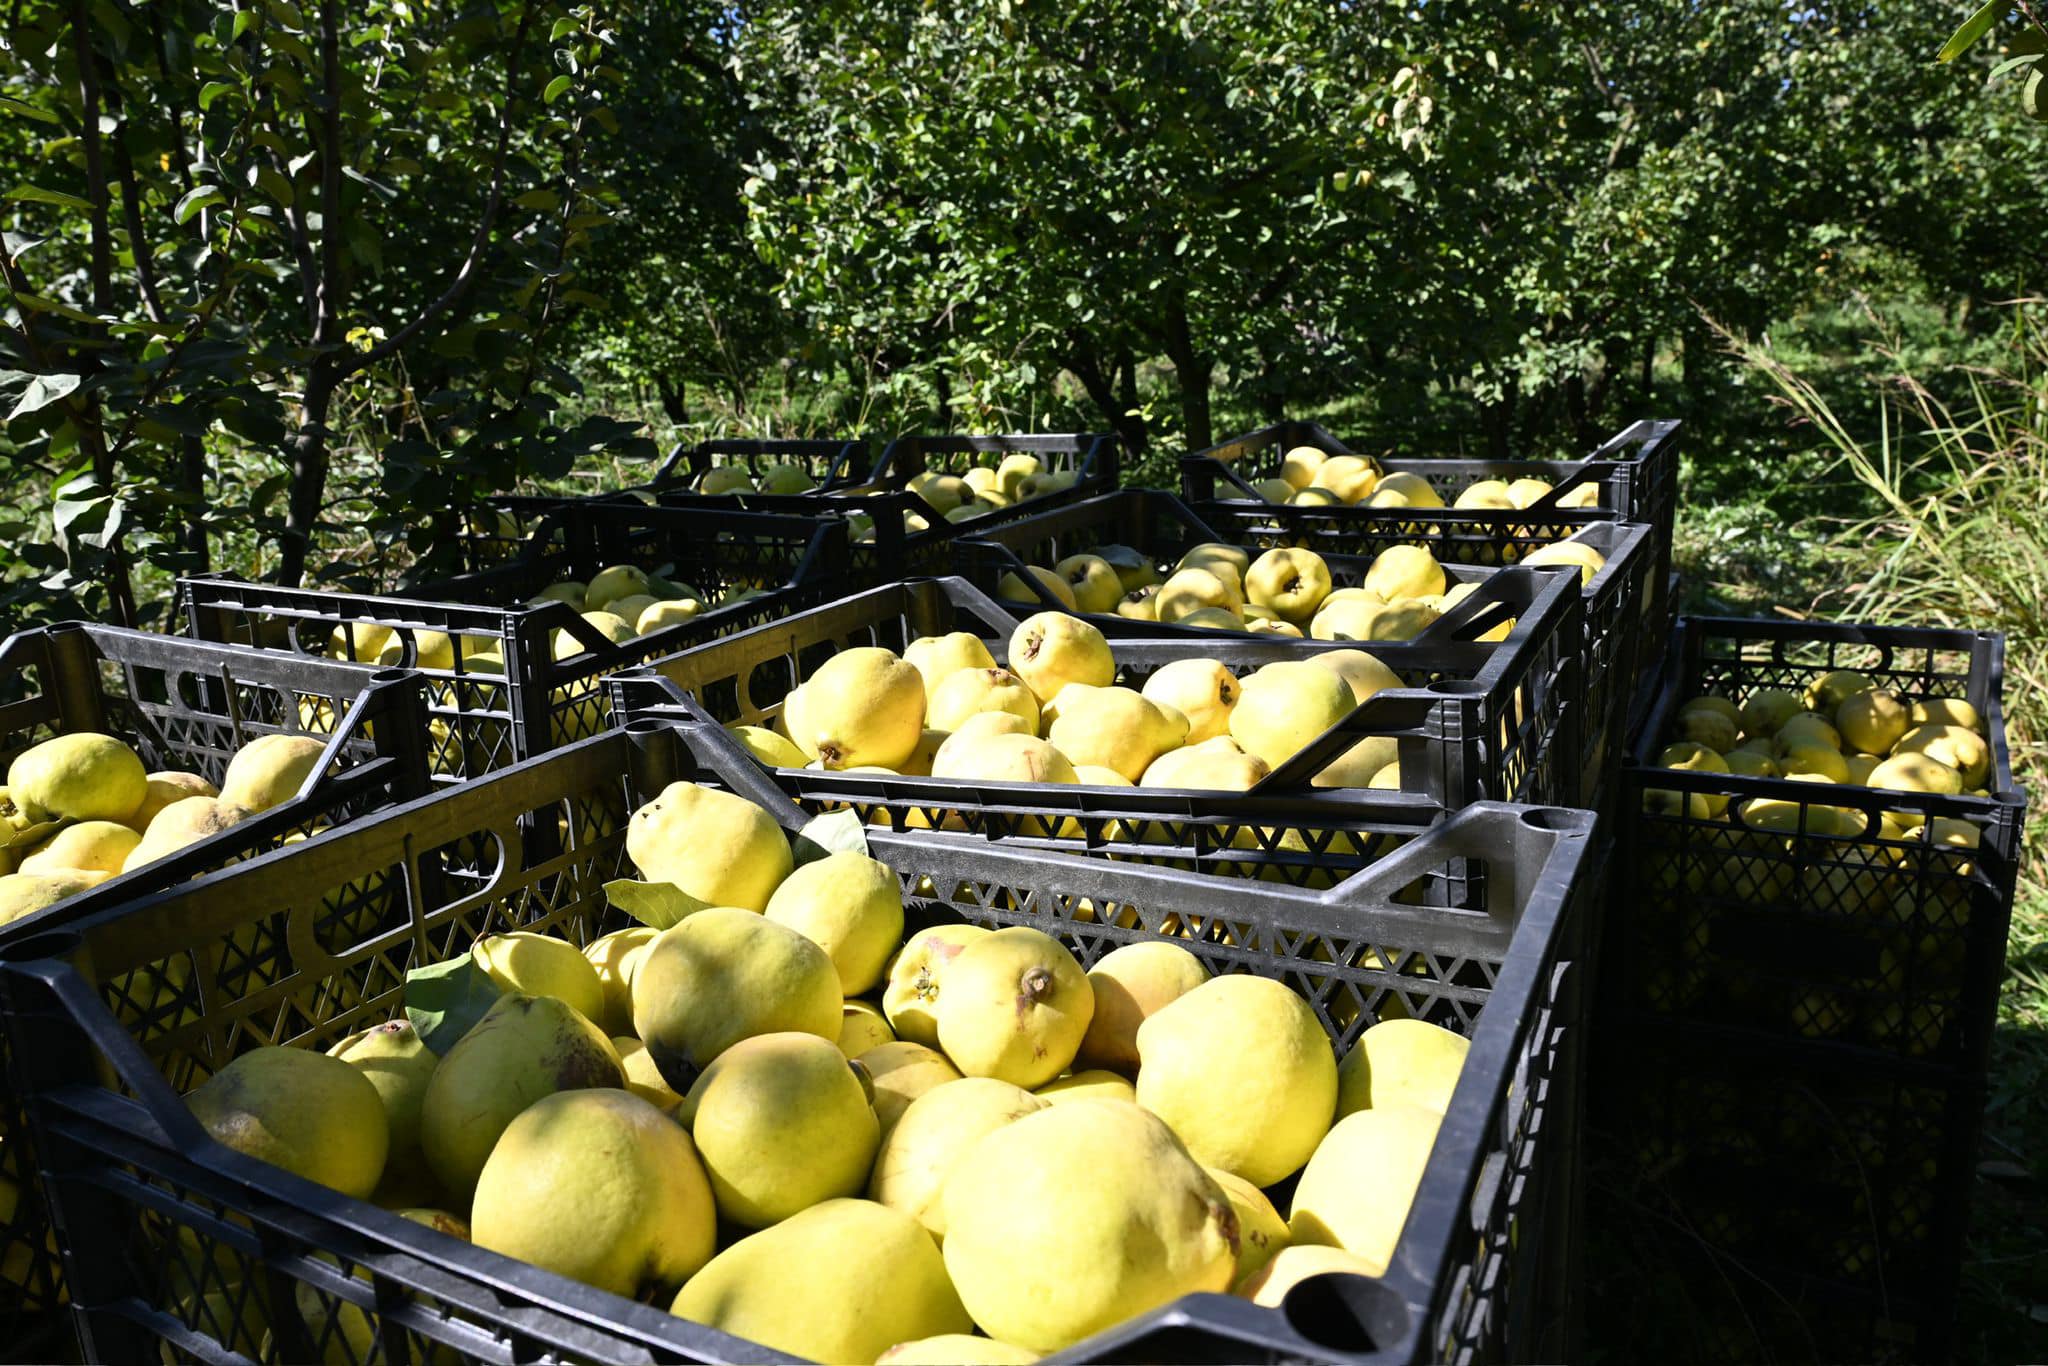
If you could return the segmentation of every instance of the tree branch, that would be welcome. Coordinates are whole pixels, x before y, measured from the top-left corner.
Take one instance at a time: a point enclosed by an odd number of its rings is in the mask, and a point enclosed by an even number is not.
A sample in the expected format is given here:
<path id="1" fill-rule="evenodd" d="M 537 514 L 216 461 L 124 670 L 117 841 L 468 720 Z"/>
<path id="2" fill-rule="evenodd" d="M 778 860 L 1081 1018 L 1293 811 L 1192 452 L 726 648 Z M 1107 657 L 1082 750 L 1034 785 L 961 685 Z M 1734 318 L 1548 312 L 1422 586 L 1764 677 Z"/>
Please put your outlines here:
<path id="1" fill-rule="evenodd" d="M 371 349 L 341 361 L 338 374 L 343 377 L 387 360 L 456 304 L 474 283 L 476 272 L 501 207 L 516 90 L 524 48 L 536 7 L 532 2 L 524 5 L 507 60 L 506 78 L 486 203 L 465 259 L 447 288 L 409 323 Z"/>
<path id="2" fill-rule="evenodd" d="M 153 322 L 163 324 L 166 318 L 156 283 L 151 249 L 145 231 L 141 210 L 140 196 L 131 157 L 126 141 L 127 122 L 125 116 L 116 127 L 114 138 L 115 165 L 122 194 L 124 222 L 134 260 L 138 288 L 148 315 Z"/>
<path id="3" fill-rule="evenodd" d="M 157 60 L 161 83 L 160 89 L 166 96 L 174 87 L 174 80 L 168 58 L 168 45 L 163 28 L 162 17 L 163 6 L 153 5 L 147 7 L 154 41 L 154 54 Z M 185 147 L 184 126 L 180 111 L 166 97 L 163 101 L 173 143 L 177 149 L 177 170 L 185 190 L 192 190 L 191 159 Z"/>
<path id="4" fill-rule="evenodd" d="M 319 272 L 311 243 L 304 202 L 294 186 L 292 202 L 285 210 L 292 249 L 299 268 L 302 304 L 304 308 L 309 334 L 317 333 L 320 321 Z M 290 183 L 291 178 L 287 163 L 270 148 L 274 169 Z M 264 98 L 272 116 L 268 121 L 273 131 L 282 137 L 282 132 L 275 117 L 274 95 L 266 92 Z"/>
<path id="5" fill-rule="evenodd" d="M 91 277 L 95 312 L 103 316 L 112 312 L 111 247 L 108 219 L 106 178 L 102 164 L 98 60 L 91 44 L 90 20 L 85 0 L 71 0 L 71 20 L 82 102 L 81 136 L 90 206 L 91 244 Z"/>
<path id="6" fill-rule="evenodd" d="M 2044 37 L 2048 37 L 2048 23 L 2036 15 L 2028 0 L 2016 0 L 2017 7 L 2024 16 Z"/>
<path id="7" fill-rule="evenodd" d="M 1253 294 L 1249 307 L 1250 312 L 1257 313 L 1267 308 L 1278 295 L 1290 286 L 1299 273 L 1301 264 L 1299 257 L 1290 257 L 1278 272 Z"/>
<path id="8" fill-rule="evenodd" d="M 320 34 L 323 93 L 320 126 L 321 195 L 323 221 L 313 340 L 316 348 L 331 346 L 338 340 L 342 292 L 341 257 L 343 211 L 341 201 L 342 158 L 341 143 L 341 89 L 337 0 L 323 0 L 320 19 Z"/>
<path id="9" fill-rule="evenodd" d="M 214 316 L 232 298 L 241 278 L 231 273 L 224 277 L 220 286 L 210 298 L 200 305 L 169 349 L 132 407 L 130 414 L 110 452 L 112 458 L 123 453 L 137 431 L 139 422 L 149 406 L 168 383 L 187 349 L 201 336 Z M 229 244 L 234 239 L 231 226 Z"/>

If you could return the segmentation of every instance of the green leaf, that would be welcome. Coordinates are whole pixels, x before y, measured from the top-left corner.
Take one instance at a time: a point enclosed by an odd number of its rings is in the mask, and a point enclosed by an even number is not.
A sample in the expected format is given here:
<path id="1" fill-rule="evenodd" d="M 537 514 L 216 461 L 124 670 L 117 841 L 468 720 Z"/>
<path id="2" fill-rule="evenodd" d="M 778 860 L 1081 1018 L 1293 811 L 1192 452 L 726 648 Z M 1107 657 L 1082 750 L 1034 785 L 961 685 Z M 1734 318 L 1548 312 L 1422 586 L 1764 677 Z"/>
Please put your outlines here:
<path id="1" fill-rule="evenodd" d="M 515 206 L 538 212 L 549 212 L 560 206 L 560 196 L 554 191 L 544 187 L 524 192 L 514 199 Z"/>
<path id="2" fill-rule="evenodd" d="M 644 882 L 632 879 L 616 879 L 606 883 L 604 889 L 608 900 L 612 906 L 627 913 L 640 923 L 658 931 L 670 928 L 690 915 L 711 905 L 690 895 L 672 883 Z"/>
<path id="3" fill-rule="evenodd" d="M 10 832 L 10 837 L 0 846 L 26 855 L 37 844 L 73 823 L 68 817 L 56 817 L 45 821 L 29 825 L 16 830 L 10 825 L 0 825 L 0 829 L 5 829 Z"/>
<path id="4" fill-rule="evenodd" d="M 869 855 L 865 824 L 854 810 L 846 809 L 821 815 L 808 822 L 798 833 L 792 842 L 794 864 L 799 867 L 817 861 L 837 852 L 852 852 Z"/>
<path id="5" fill-rule="evenodd" d="M 499 998 L 502 992 L 468 953 L 444 962 L 413 969 L 406 974 L 405 1011 L 419 1038 L 437 1055 L 444 1055 L 484 1016 Z"/>
<path id="6" fill-rule="evenodd" d="M 2015 7 L 2016 0 L 1987 0 L 1984 4 L 1961 25 L 1937 54 L 1937 60 L 1944 63 L 1953 61 L 2011 13 Z"/>
<path id="7" fill-rule="evenodd" d="M 2025 53 L 2010 58 L 1997 65 L 1990 73 L 1986 80 L 1996 80 L 2017 69 L 2033 65 L 2042 61 L 2043 53 Z"/>
<path id="8" fill-rule="evenodd" d="M 78 322 L 97 325 L 103 321 L 99 318 L 69 305 L 37 294 L 17 292 L 14 296 L 15 302 L 21 307 L 31 311 L 46 312 Z"/>
<path id="9" fill-rule="evenodd" d="M 344 165 L 341 169 L 342 175 L 361 184 L 387 202 L 397 199 L 398 192 L 395 188 L 375 180 L 356 168 Z"/>
<path id="10" fill-rule="evenodd" d="M 1112 543 L 1098 546 L 1092 553 L 1116 568 L 1135 570 L 1150 568 L 1154 565 L 1150 556 L 1128 545 Z"/>
<path id="11" fill-rule="evenodd" d="M 35 412 L 51 405 L 78 389 L 83 380 L 80 374 L 38 374 L 32 378 L 6 419 L 9 423 L 26 414 Z"/>
<path id="12" fill-rule="evenodd" d="M 93 206 L 89 201 L 74 195 L 24 183 L 9 191 L 5 197 L 8 201 L 45 203 L 57 206 L 90 211 Z"/>
<path id="13" fill-rule="evenodd" d="M 209 109 L 212 103 L 222 94 L 235 92 L 238 88 L 235 83 L 223 81 L 208 81 L 201 89 L 198 96 L 198 105 L 202 111 Z"/>
<path id="14" fill-rule="evenodd" d="M 281 206 L 289 207 L 295 202 L 295 192 L 291 182 L 270 166 L 257 166 L 251 176 L 254 186 Z"/>
<path id="15" fill-rule="evenodd" d="M 573 84 L 573 78 L 565 73 L 552 79 L 545 88 L 543 94 L 543 102 L 550 105 L 570 89 Z"/>
<path id="16" fill-rule="evenodd" d="M 240 10 L 235 14 L 229 43 L 238 42 L 256 22 L 257 16 L 253 10 Z"/>
<path id="17" fill-rule="evenodd" d="M 204 209 L 226 203 L 227 199 L 223 192 L 214 186 L 198 185 L 181 196 L 174 207 L 174 220 L 181 225 L 189 222 L 191 218 Z"/>
<path id="18" fill-rule="evenodd" d="M 5 108 L 8 112 L 37 121 L 49 124 L 60 124 L 61 120 L 55 113 L 11 96 L 0 96 L 0 108 Z"/>

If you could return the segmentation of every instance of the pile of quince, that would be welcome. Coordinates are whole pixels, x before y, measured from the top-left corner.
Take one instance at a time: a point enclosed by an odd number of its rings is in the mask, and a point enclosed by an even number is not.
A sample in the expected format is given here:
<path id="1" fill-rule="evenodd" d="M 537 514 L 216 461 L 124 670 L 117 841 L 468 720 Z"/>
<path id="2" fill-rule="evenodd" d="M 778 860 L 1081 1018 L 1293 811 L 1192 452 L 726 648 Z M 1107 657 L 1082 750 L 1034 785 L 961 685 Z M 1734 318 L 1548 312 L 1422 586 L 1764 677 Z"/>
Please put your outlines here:
<path id="1" fill-rule="evenodd" d="M 992 929 L 947 920 L 906 935 L 905 877 L 869 855 L 855 823 L 793 843 L 762 809 L 732 794 L 678 782 L 632 816 L 626 850 L 646 880 L 607 888 L 647 922 L 583 945 L 531 931 L 489 936 L 453 968 L 471 980 L 435 996 L 415 973 L 405 1018 L 351 1036 L 326 1053 L 271 1047 L 244 1054 L 189 1095 L 190 1109 L 219 1141 L 448 1234 L 777 1349 L 829 1362 L 1030 1361 L 1188 1293 L 1232 1291 L 1272 1305 L 1296 1279 L 1331 1269 L 1378 1277 L 1389 1263 L 1464 1061 L 1466 1039 L 1417 1019 L 1390 1018 L 1365 1030 L 1341 1061 L 1312 1006 L 1278 980 L 1212 971 L 1174 938 L 1137 935 L 1086 970 L 1065 943 L 1028 924 Z M 360 1310 L 300 1294 L 302 1314 L 329 1315 L 351 1345 L 375 1339 Z M 1265 1190 L 1296 1176 L 1284 1216 Z"/>

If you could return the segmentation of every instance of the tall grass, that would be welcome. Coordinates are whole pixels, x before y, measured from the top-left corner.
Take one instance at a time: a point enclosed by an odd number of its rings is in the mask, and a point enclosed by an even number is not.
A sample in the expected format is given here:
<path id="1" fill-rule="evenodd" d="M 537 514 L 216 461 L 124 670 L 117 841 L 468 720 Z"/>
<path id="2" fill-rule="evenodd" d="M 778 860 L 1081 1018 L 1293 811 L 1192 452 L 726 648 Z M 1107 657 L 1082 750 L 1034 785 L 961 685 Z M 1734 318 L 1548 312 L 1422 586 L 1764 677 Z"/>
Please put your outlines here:
<path id="1" fill-rule="evenodd" d="M 1950 367 L 1936 374 L 1914 374 L 1894 341 L 1879 350 L 1900 363 L 1873 385 L 1868 413 L 1839 413 L 1812 379 L 1778 359 L 1768 344 L 1721 331 L 1731 351 L 1773 388 L 1775 401 L 1814 436 L 1865 496 L 1857 509 L 1817 520 L 1806 530 L 1829 545 L 1828 563 L 1844 572 L 1816 594 L 1815 611 L 1833 618 L 1962 626 L 2003 631 L 2007 639 L 2006 711 L 2016 767 L 2038 782 L 2048 766 L 2048 539 L 2048 298 L 2008 303 L 2003 353 L 1994 364 Z"/>
<path id="2" fill-rule="evenodd" d="M 1814 596 L 1814 613 L 1840 619 L 1961 626 L 2004 631 L 2008 650 L 2004 699 L 2015 772 L 2038 799 L 2048 786 L 2048 522 L 2048 300 L 2033 298 L 2007 303 L 2002 347 L 1987 363 L 1916 373 L 1895 336 L 1886 334 L 1879 351 L 1895 364 L 1873 383 L 1862 412 L 1825 398 L 1814 378 L 1779 359 L 1769 344 L 1720 330 L 1725 343 L 1860 492 L 1859 506 L 1801 527 L 1821 545 L 1817 561 L 1836 573 Z M 2035 814 L 2009 943 L 1967 1264 L 1959 1356 L 1978 1361 L 2036 1360 L 2048 1311 L 2048 878 L 2043 878 L 2048 825 Z"/>

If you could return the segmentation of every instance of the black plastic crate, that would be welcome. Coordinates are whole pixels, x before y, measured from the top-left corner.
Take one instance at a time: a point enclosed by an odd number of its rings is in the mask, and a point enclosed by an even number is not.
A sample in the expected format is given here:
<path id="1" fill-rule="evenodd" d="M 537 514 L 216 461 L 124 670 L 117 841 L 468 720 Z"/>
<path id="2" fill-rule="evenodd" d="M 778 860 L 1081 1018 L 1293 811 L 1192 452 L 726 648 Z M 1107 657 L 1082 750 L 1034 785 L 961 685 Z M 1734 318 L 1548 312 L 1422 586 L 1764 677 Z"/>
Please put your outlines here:
<path id="1" fill-rule="evenodd" d="M 810 606 L 842 588 L 845 571 L 844 527 L 835 522 L 724 511 L 649 508 L 634 502 L 583 502 L 549 509 L 518 558 L 500 566 L 413 588 L 401 597 L 283 588 L 209 574 L 180 580 L 180 595 L 192 636 L 315 657 L 357 651 L 353 627 L 388 629 L 397 643 L 396 663 L 420 670 L 429 679 L 429 762 L 436 780 L 454 782 L 488 772 L 604 729 L 611 723 L 603 679 L 610 673 Z M 690 620 L 618 643 L 610 642 L 565 602 L 526 605 L 529 598 L 559 579 L 586 581 L 597 570 L 618 563 L 659 570 L 706 593 L 760 586 L 759 596 L 703 610 Z M 587 648 L 558 662 L 550 642 L 562 631 Z M 481 650 L 497 654 L 501 668 L 473 666 L 470 657 Z"/>
<path id="2" fill-rule="evenodd" d="M 1615 519 L 1649 523 L 1669 532 L 1678 486 L 1677 443 L 1682 424 L 1676 420 L 1640 420 L 1624 428 L 1583 458 L 1498 460 L 1368 453 L 1344 442 L 1313 421 L 1283 421 L 1184 456 L 1181 463 L 1191 500 L 1260 498 L 1255 486 L 1261 481 L 1280 477 L 1280 463 L 1287 451 L 1302 444 L 1316 447 L 1329 454 L 1367 454 L 1385 473 L 1411 473 L 1425 477 L 1449 505 L 1466 488 L 1486 480 L 1545 479 L 1555 487 L 1528 511 L 1569 511 L 1556 501 L 1589 483 L 1599 489 L 1596 509 Z"/>
<path id="3" fill-rule="evenodd" d="M 1602 929 L 1594 1058 L 1600 1242 L 1661 1229 L 1659 1257 L 1699 1267 L 1714 1278 L 1708 1303 L 1748 1305 L 1761 1351 L 1728 1344 L 1722 1356 L 1799 1355 L 1808 1342 L 1826 1359 L 1921 1361 L 1944 1357 L 1952 1319 L 2027 803 L 2012 775 L 2002 713 L 2003 637 L 1986 631 L 1695 617 L 1680 619 L 1655 697 L 1633 738 L 1618 797 L 1616 887 Z M 1739 704 L 1756 687 L 1802 688 L 1819 673 L 1852 668 L 1909 698 L 1963 697 L 1983 715 L 1992 764 L 1987 797 L 1940 797 L 1855 786 L 1677 771 L 1653 766 L 1683 702 L 1711 691 Z M 1902 837 L 1879 824 L 1886 811 L 1967 822 L 1980 842 L 1972 850 L 1933 841 L 1925 824 Z M 1616 1298 L 1653 1293 L 1633 1277 L 1666 1274 L 1624 1241 Z M 1751 827 L 1739 812 L 1760 798 L 1780 802 L 1786 829 Z M 1692 799 L 1728 803 L 1721 815 L 1692 810 Z"/>
<path id="4" fill-rule="evenodd" d="M 826 493 L 867 484 L 881 443 L 874 438 L 843 439 L 829 438 L 709 439 L 690 446 L 678 446 L 645 487 L 655 493 L 678 489 L 696 490 L 704 475 L 718 467 L 739 466 L 757 483 L 770 468 L 780 465 L 797 466 L 813 483 L 812 493 Z"/>
<path id="5" fill-rule="evenodd" d="M 721 466 L 741 466 L 756 480 L 773 465 L 794 465 L 811 478 L 814 494 L 859 485 L 872 466 L 877 442 L 871 439 L 720 439 L 677 445 L 647 481 L 629 487 L 578 494 L 496 494 L 485 499 L 466 516 L 456 538 L 461 569 L 467 573 L 499 565 L 522 554 L 546 517 L 560 508 L 594 502 L 656 504 L 660 494 L 693 492 L 708 471 Z M 788 508 L 761 508 L 772 513 Z"/>
<path id="6" fill-rule="evenodd" d="M 1554 492 L 1527 509 L 1394 509 L 1353 506 L 1311 507 L 1266 503 L 1254 486 L 1263 479 L 1277 477 L 1282 456 L 1295 445 L 1312 445 L 1331 453 L 1360 453 L 1312 422 L 1283 422 L 1181 458 L 1182 496 L 1199 514 L 1227 530 L 1229 522 L 1306 539 L 1259 543 L 1304 544 L 1338 553 L 1347 551 L 1347 531 L 1393 528 L 1409 539 L 1430 546 L 1441 562 L 1504 564 L 1535 546 L 1568 537 L 1590 522 L 1623 521 L 1651 526 L 1649 583 L 1645 592 L 1646 621 L 1653 640 L 1668 630 L 1674 599 L 1668 594 L 1679 472 L 1678 443 L 1682 428 L 1677 420 L 1646 420 L 1633 423 L 1581 460 L 1493 460 L 1372 456 L 1385 473 L 1408 472 L 1426 478 L 1449 505 L 1464 488 L 1488 479 L 1542 478 L 1555 484 Z M 1556 500 L 1588 484 L 1598 487 L 1600 506 L 1588 509 L 1559 507 Z"/>
<path id="7" fill-rule="evenodd" d="M 1951 1359 L 1957 1293 L 1985 1092 L 1983 1082 L 1936 1069 L 1904 1072 L 1643 1015 L 1601 1019 L 1598 1040 L 1606 1068 L 1591 1153 L 1587 1314 L 1593 1344 L 1616 1360 L 1925 1362 Z"/>
<path id="8" fill-rule="evenodd" d="M 1582 458 L 1505 460 L 1377 454 L 1357 450 L 1314 422 L 1284 421 L 1181 457 L 1183 490 L 1190 503 L 1217 501 L 1264 501 L 1255 485 L 1280 476 L 1281 459 L 1293 446 L 1311 445 L 1331 454 L 1366 454 L 1386 473 L 1410 473 L 1426 478 L 1448 505 L 1466 488 L 1487 480 L 1544 479 L 1554 490 L 1527 509 L 1497 510 L 1498 525 L 1508 525 L 1534 512 L 1539 520 L 1592 516 L 1652 525 L 1668 547 L 1673 529 L 1679 482 L 1678 442 L 1683 426 L 1678 420 L 1637 420 Z M 1589 509 L 1558 507 L 1558 501 L 1590 484 L 1597 488 L 1597 505 Z"/>
<path id="9" fill-rule="evenodd" d="M 124 739 L 149 770 L 193 771 L 218 786 L 235 752 L 256 737 L 274 734 L 310 735 L 326 742 L 324 761 L 296 798 L 183 850 L 76 894 L 54 907 L 0 927 L 0 939 L 18 938 L 76 915 L 214 869 L 317 825 L 339 824 L 378 807 L 424 795 L 427 789 L 426 758 L 419 739 L 425 686 L 415 674 L 400 670 L 375 671 L 328 660 L 295 658 L 97 624 L 72 622 L 19 632 L 0 645 L 0 773 L 27 748 L 61 734 L 94 730 Z"/>
<path id="10" fill-rule="evenodd" d="M 76 1321 L 88 1360 L 258 1357 L 325 1359 L 712 1361 L 776 1359 L 772 1352 L 457 1241 L 214 1145 L 178 1097 L 241 1051 L 266 1043 L 322 1048 L 400 1008 L 405 970 L 463 952 L 481 935 L 517 927 L 555 929 L 579 943 L 619 923 L 601 884 L 629 870 L 623 847 L 627 812 L 670 780 L 695 776 L 698 757 L 677 728 L 643 724 L 579 744 L 15 948 L 0 972 L 5 1028 L 18 1043 L 14 1083 L 28 1098 L 45 1184 L 59 1217 Z M 1572 1056 L 1575 966 L 1558 952 L 1590 875 L 1588 813 L 1486 804 L 1462 812 L 1338 890 L 1240 889 L 1155 869 L 1007 850 L 959 835 L 875 833 L 871 849 L 903 877 L 913 923 L 1033 924 L 1062 939 L 1088 964 L 1119 944 L 1170 936 L 1219 972 L 1252 971 L 1284 981 L 1310 1001 L 1341 1052 L 1397 995 L 1406 1010 L 1472 1036 L 1473 1044 L 1388 1275 L 1314 1282 L 1279 1311 L 1220 1296 L 1191 1297 L 1073 1347 L 1060 1360 L 1548 1359 L 1567 1355 L 1568 1256 L 1548 1240 L 1563 1227 L 1549 1217 L 1575 1160 L 1562 1117 L 1578 1103 Z M 1486 913 L 1455 915 L 1407 904 L 1407 888 L 1449 862 L 1483 868 Z M 262 981 L 222 979 L 237 939 L 289 925 L 302 931 L 264 958 Z M 709 775 L 757 795 L 788 829 L 805 821 L 750 765 L 724 772 Z M 521 831 L 559 814 L 570 837 L 545 860 L 520 856 Z M 1365 966 L 1420 958 L 1435 970 L 1422 978 Z M 185 983 L 173 1000 L 134 990 L 141 979 Z M 1131 924 L 1098 923 L 1091 906 L 1128 906 Z M 365 1321 L 353 1338 L 332 1326 L 344 1305 Z M 346 918 L 321 913 L 334 889 L 350 891 Z M 368 895 L 354 894 L 370 868 L 389 872 Z M 478 846 L 503 847 L 505 858 L 479 863 Z"/>
<path id="11" fill-rule="evenodd" d="M 1363 737 L 1396 737 L 1404 793 L 1441 810 L 1484 799 L 1563 804 L 1574 800 L 1583 696 L 1577 663 L 1578 599 L 1566 577 L 1512 569 L 1495 577 L 1441 620 L 1443 638 L 1433 643 L 1375 643 L 1372 652 L 1408 685 L 1381 691 L 1253 788 L 1255 795 L 1306 793 L 1312 777 Z M 719 724 L 767 724 L 791 689 L 835 652 L 854 645 L 879 645 L 899 652 L 920 636 L 967 630 L 981 637 L 999 663 L 1006 657 L 1008 640 L 1030 609 L 1004 607 L 959 578 L 922 579 L 877 589 L 658 661 L 644 671 L 674 686 L 645 694 L 655 703 L 684 698 Z M 1171 660 L 1215 658 L 1240 675 L 1263 664 L 1351 646 L 1344 642 L 1311 642 L 1220 633 L 1211 641 L 1153 640 L 1137 634 L 1144 623 L 1129 623 L 1131 636 L 1107 634 L 1123 682 L 1138 683 Z M 807 800 L 851 802 L 872 817 L 889 810 L 897 822 L 934 803 L 964 817 L 981 806 L 948 794 L 953 785 L 928 779 L 786 769 L 777 775 Z M 1517 623 L 1504 643 L 1473 640 L 1512 615 Z M 1030 784 L 1033 803 L 1056 788 Z"/>
<path id="12" fill-rule="evenodd" d="M 692 492 L 663 491 L 660 501 L 671 506 L 716 506 L 797 515 L 845 517 L 851 525 L 849 550 L 853 587 L 870 587 L 913 576 L 948 572 L 952 542 L 979 529 L 1112 490 L 1118 485 L 1119 439 L 1108 433 L 985 435 L 902 436 L 885 446 L 862 481 L 820 493 L 797 495 L 721 495 L 709 499 Z M 1074 474 L 1075 484 L 959 523 L 950 522 L 906 486 L 911 479 L 924 472 L 959 474 L 976 466 L 993 466 L 1009 453 L 1038 456 L 1049 472 Z M 920 531 L 905 521 L 913 514 L 927 525 Z"/>
<path id="13" fill-rule="evenodd" d="M 1195 545 L 1213 541 L 1244 546 L 1253 556 L 1274 546 L 1303 547 L 1322 555 L 1337 588 L 1359 584 L 1375 556 L 1393 545 L 1420 544 L 1436 552 L 1430 540 L 1360 525 L 1348 528 L 1336 550 L 1319 534 L 1292 535 L 1257 529 L 1231 515 L 1217 519 L 1221 532 L 1172 495 L 1148 490 L 1126 490 L 983 530 L 955 543 L 955 571 L 992 595 L 1005 574 L 1015 573 L 1041 610 L 1062 606 L 1025 566 L 1051 567 L 1061 558 L 1116 543 L 1156 555 L 1170 563 Z M 1582 635 L 1586 704 L 1582 749 L 1584 760 L 1576 801 L 1598 807 L 1611 785 L 1627 724 L 1627 709 L 1647 649 L 1649 602 L 1654 540 L 1649 527 L 1606 521 L 1575 527 L 1570 536 L 1598 550 L 1607 563 L 1582 590 L 1585 628 Z M 1214 629 L 1139 622 L 1145 634 L 1161 638 L 1214 639 Z M 1482 582 L 1495 571 L 1476 564 L 1444 562 L 1448 582 Z M 1103 614 L 1082 614 L 1105 628 L 1128 626 L 1124 619 Z M 1575 567 L 1543 569 L 1544 573 L 1577 574 Z"/>
<path id="14" fill-rule="evenodd" d="M 1981 1074 L 1988 1054 L 2023 838 L 2026 798 L 2013 779 L 2002 714 L 2003 639 L 1986 631 L 1703 618 L 1681 619 L 1660 691 L 1622 776 L 1617 818 L 1622 860 L 1602 977 L 1611 1007 L 1691 1020 L 1841 1053 Z M 1738 703 L 1759 686 L 1803 688 L 1816 674 L 1854 668 L 1907 698 L 1963 697 L 1984 716 L 1992 762 L 1988 797 L 1930 796 L 1855 786 L 1667 770 L 1654 765 L 1681 704 L 1710 691 Z M 1925 824 L 1899 838 L 1884 835 L 1878 817 L 1889 810 L 1965 821 L 1978 832 L 1974 850 L 1935 842 Z M 1751 828 L 1729 815 L 1756 798 L 1796 804 L 1796 825 L 1786 832 Z M 1645 810 L 1645 793 L 1654 790 L 1699 795 L 1727 808 L 1715 816 Z M 1823 807 L 1854 813 L 1854 823 L 1825 815 Z"/>
<path id="15" fill-rule="evenodd" d="M 0 646 L 0 773 L 24 749 L 60 734 L 95 730 L 127 740 L 149 769 L 199 772 L 217 787 L 234 752 L 249 740 L 268 734 L 308 734 L 326 738 L 329 752 L 301 795 L 239 825 L 0 928 L 0 943 L 26 938 L 269 850 L 318 828 L 337 826 L 426 792 L 423 682 L 415 675 L 262 653 L 95 624 L 66 623 L 15 634 Z M 61 1270 L 49 1245 L 50 1219 L 32 1179 L 32 1160 L 16 1092 L 0 1093 L 0 1179 L 14 1191 L 11 1206 L 0 1211 L 0 1355 L 17 1360 L 46 1354 L 63 1293 Z M 0 1038 L 0 1066 L 8 1045 Z"/>

